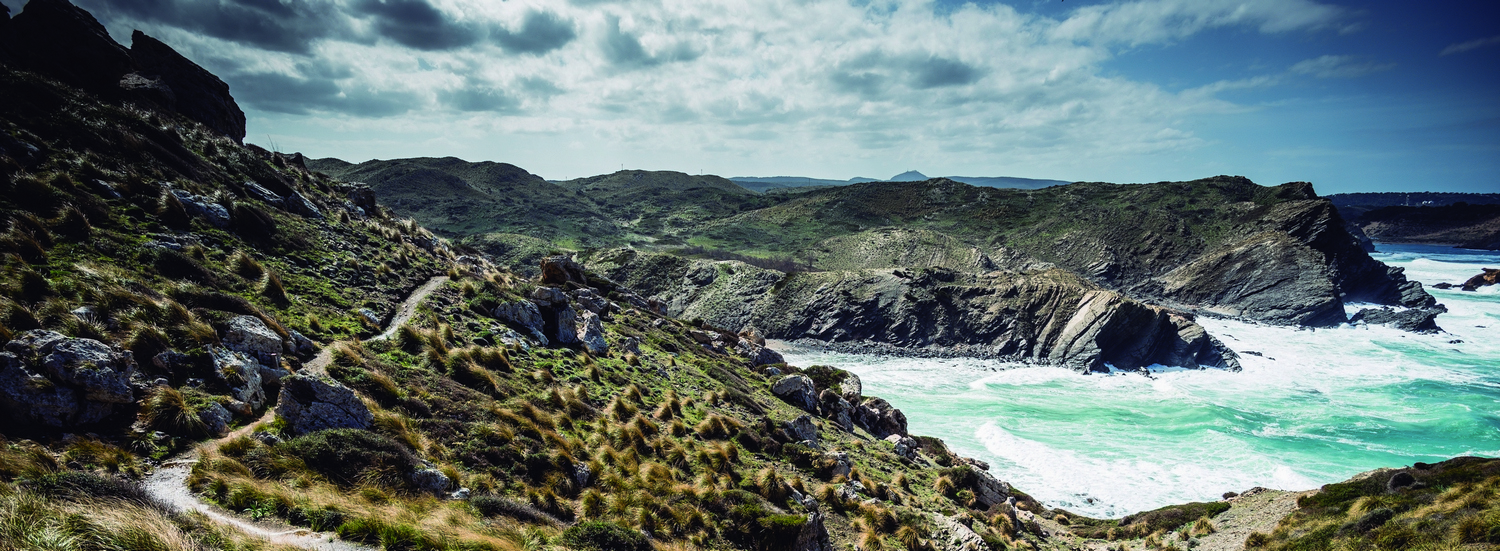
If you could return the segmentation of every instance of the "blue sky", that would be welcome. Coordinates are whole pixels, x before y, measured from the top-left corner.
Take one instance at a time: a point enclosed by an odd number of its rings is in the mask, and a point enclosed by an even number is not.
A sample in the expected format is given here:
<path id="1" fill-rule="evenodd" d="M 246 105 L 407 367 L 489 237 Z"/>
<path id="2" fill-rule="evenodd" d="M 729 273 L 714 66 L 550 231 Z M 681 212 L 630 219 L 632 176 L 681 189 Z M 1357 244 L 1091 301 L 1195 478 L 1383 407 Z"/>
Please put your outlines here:
<path id="1" fill-rule="evenodd" d="M 249 116 L 249 141 L 345 160 L 446 155 L 513 163 L 547 178 L 561 179 L 635 168 L 750 176 L 885 177 L 913 168 L 929 175 L 1006 176 L 1149 183 L 1235 173 L 1265 184 L 1311 180 L 1320 192 L 1437 190 L 1500 192 L 1500 5 L 1493 1 L 1351 2 L 1300 0 L 1189 0 L 964 2 L 912 0 L 660 0 L 620 2 L 605 0 L 79 0 L 124 44 L 137 27 L 169 43 L 225 79 Z"/>

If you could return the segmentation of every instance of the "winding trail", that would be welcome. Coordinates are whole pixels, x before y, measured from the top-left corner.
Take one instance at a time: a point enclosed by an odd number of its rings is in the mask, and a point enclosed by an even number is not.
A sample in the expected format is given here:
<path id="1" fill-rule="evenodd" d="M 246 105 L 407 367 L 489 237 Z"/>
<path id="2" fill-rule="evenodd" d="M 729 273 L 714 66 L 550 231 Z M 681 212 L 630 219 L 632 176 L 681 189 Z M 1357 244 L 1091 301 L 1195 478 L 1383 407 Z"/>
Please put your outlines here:
<path id="1" fill-rule="evenodd" d="M 321 533 L 289 526 L 279 522 L 250 520 L 236 514 L 224 511 L 204 502 L 187 487 L 186 481 L 194 464 L 198 461 L 199 453 L 197 447 L 170 459 L 145 478 L 142 485 L 149 497 L 176 512 L 198 512 L 217 522 L 232 526 L 246 534 L 272 543 L 319 551 L 378 551 L 378 547 L 367 546 L 337 539 L 332 533 Z M 383 332 L 362 342 L 373 342 L 391 338 L 400 326 L 410 320 L 423 300 L 449 280 L 448 276 L 438 276 L 430 279 L 415 290 L 401 305 Z M 332 362 L 332 345 L 323 347 L 311 361 L 307 362 L 299 372 L 320 375 L 326 374 L 326 367 Z M 263 417 L 211 442 L 219 443 L 248 434 L 257 426 L 274 420 L 274 408 L 268 408 Z"/>

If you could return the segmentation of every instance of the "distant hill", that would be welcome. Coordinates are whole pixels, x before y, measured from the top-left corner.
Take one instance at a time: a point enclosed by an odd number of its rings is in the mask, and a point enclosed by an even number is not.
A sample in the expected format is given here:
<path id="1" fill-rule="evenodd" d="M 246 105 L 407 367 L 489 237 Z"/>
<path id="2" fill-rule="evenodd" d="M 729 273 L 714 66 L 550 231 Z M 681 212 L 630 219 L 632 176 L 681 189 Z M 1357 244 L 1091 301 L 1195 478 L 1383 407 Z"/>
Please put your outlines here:
<path id="1" fill-rule="evenodd" d="M 880 181 L 899 182 L 924 181 L 932 179 L 919 171 L 907 171 L 884 180 L 860 177 L 845 180 L 823 179 L 792 176 L 760 177 L 732 177 L 731 180 L 751 190 L 764 193 L 774 189 L 808 187 L 840 186 Z M 1052 186 L 1069 184 L 1069 181 L 1012 177 L 992 177 L 946 176 L 947 179 L 980 187 L 1019 189 L 1039 189 Z"/>
<path id="2" fill-rule="evenodd" d="M 1492 193 L 1404 192 L 1393 193 L 1361 193 L 1335 194 L 1328 196 L 1344 220 L 1376 241 L 1456 246 L 1466 248 L 1500 250 L 1500 194 Z"/>

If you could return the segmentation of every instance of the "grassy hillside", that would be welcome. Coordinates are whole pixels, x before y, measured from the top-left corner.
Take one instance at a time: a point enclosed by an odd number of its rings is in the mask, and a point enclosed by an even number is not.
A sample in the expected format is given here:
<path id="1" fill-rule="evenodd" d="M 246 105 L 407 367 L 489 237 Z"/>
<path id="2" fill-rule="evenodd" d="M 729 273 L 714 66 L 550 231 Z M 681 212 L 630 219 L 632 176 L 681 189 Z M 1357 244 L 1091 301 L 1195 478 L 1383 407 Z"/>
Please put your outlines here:
<path id="1" fill-rule="evenodd" d="M 271 547 L 199 516 L 174 514 L 143 499 L 137 481 L 167 458 L 202 444 L 187 482 L 200 498 L 250 518 L 273 520 L 388 549 L 783 549 L 809 537 L 822 548 L 939 549 L 937 534 L 959 533 L 991 549 L 1048 547 L 1038 525 L 1010 523 L 996 500 L 1014 494 L 1022 507 L 1042 512 L 1040 504 L 977 471 L 933 438 L 884 440 L 864 427 L 794 406 L 769 390 L 789 372 L 810 375 L 815 395 L 847 376 L 829 368 L 757 365 L 747 359 L 748 341 L 709 326 L 660 317 L 621 288 L 592 276 L 550 286 L 453 255 L 448 244 L 418 225 L 365 202 L 360 189 L 301 167 L 298 159 L 243 146 L 179 117 L 109 104 L 31 74 L 0 69 L 0 132 L 34 154 L 0 156 L 0 217 L 6 229 L 0 244 L 0 340 L 9 341 L 0 393 L 10 407 L 54 390 L 71 392 L 112 368 L 129 375 L 124 400 L 102 402 L 78 392 L 83 404 L 107 408 L 102 418 L 67 417 L 55 425 L 36 421 L 42 410 L 11 407 L 0 431 L 0 547 L 63 549 L 254 549 Z M 373 414 L 370 428 L 300 432 L 268 411 L 279 405 L 276 378 L 321 371 L 311 359 L 320 349 L 333 351 L 326 371 Z M 581 319 L 594 319 L 607 349 L 589 353 L 580 345 L 545 347 L 496 315 L 499 307 L 560 294 Z M 109 366 L 85 363 L 50 372 L 35 330 L 56 331 L 72 346 L 96 341 L 111 350 Z M 273 343 L 294 343 L 295 352 L 225 364 L 222 354 L 238 324 L 266 325 Z M 411 290 L 438 273 L 452 276 L 389 341 L 360 342 L 379 331 Z M 244 401 L 252 380 L 261 380 L 265 402 Z M 854 393 L 849 399 L 890 414 L 888 405 Z"/>

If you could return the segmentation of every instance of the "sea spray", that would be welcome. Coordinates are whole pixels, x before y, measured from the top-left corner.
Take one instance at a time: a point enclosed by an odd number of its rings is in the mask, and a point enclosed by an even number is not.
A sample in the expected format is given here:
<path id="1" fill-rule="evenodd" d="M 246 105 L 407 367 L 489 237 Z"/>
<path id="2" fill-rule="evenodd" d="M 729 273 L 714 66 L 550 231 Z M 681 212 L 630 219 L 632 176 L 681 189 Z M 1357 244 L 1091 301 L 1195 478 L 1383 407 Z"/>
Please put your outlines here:
<path id="1" fill-rule="evenodd" d="M 1062 369 L 971 359 L 925 359 L 839 354 L 782 345 L 789 362 L 796 365 L 830 364 L 861 374 L 867 394 L 884 396 L 907 414 L 913 432 L 941 437 L 959 452 L 991 462 L 993 473 L 1051 505 L 1090 515 L 1112 517 L 1175 503 L 1218 499 L 1221 493 L 1259 486 L 1284 489 L 1309 489 L 1375 468 L 1436 461 L 1459 455 L 1500 455 L 1500 345 L 1500 287 L 1477 291 L 1431 290 L 1450 310 L 1437 319 L 1444 332 L 1421 336 L 1386 327 L 1348 326 L 1311 330 L 1202 318 L 1200 323 L 1242 355 L 1243 373 L 1208 370 L 1159 370 L 1152 374 L 1085 375 Z M 1386 246 L 1391 252 L 1376 256 L 1427 285 L 1460 281 L 1500 262 L 1500 255 L 1431 248 Z M 1349 305 L 1350 314 L 1369 305 Z"/>

